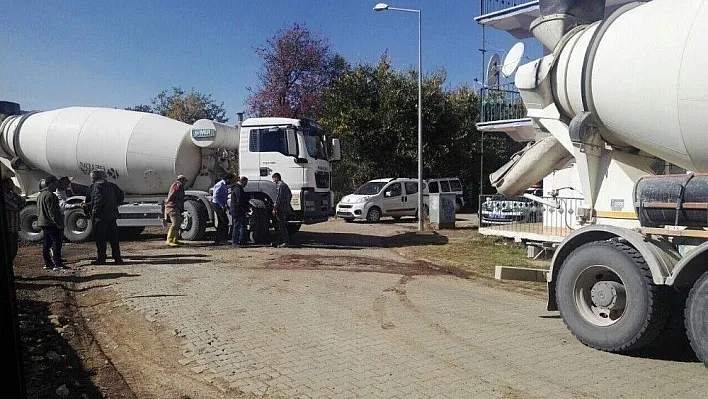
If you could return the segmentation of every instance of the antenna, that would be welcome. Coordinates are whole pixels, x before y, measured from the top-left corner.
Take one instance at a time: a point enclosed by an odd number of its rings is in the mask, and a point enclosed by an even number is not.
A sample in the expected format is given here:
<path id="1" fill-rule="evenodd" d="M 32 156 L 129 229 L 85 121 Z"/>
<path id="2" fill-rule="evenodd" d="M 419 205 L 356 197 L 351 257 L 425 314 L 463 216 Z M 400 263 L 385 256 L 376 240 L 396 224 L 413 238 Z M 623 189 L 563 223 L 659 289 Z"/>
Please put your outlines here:
<path id="1" fill-rule="evenodd" d="M 485 81 L 487 87 L 498 87 L 500 84 L 500 57 L 498 53 L 494 53 L 489 61 L 487 68 L 486 83 Z"/>
<path id="2" fill-rule="evenodd" d="M 518 68 L 520 63 L 524 56 L 525 46 L 523 42 L 518 42 L 508 51 L 504 59 L 501 71 L 504 76 L 508 78 L 514 74 Z"/>

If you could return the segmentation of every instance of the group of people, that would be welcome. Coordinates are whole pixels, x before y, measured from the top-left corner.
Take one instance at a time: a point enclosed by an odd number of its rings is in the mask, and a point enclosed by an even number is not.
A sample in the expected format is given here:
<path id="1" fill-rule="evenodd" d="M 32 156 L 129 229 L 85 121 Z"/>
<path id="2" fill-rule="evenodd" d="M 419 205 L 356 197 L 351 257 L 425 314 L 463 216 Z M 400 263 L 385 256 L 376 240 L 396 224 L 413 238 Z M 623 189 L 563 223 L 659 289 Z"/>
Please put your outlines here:
<path id="1" fill-rule="evenodd" d="M 211 202 L 216 216 L 216 231 L 214 245 L 223 245 L 228 244 L 229 234 L 229 220 L 227 212 L 231 214 L 231 245 L 236 248 L 248 245 L 248 227 L 249 197 L 245 191 L 249 179 L 245 176 L 237 177 L 234 173 L 223 173 L 212 188 L 212 198 Z M 165 217 L 170 223 L 167 233 L 166 245 L 171 246 L 179 246 L 179 231 L 183 220 L 182 216 L 186 199 L 184 186 L 187 181 L 186 176 L 180 174 L 171 186 L 165 204 Z M 272 178 L 277 188 L 277 194 L 273 208 L 273 214 L 276 219 L 279 236 L 279 247 L 284 247 L 290 245 L 289 235 L 287 231 L 287 219 L 291 209 L 290 204 L 292 195 L 288 186 L 282 179 L 280 173 L 273 173 Z M 231 198 L 230 206 L 228 200 L 230 191 Z"/>
<path id="2" fill-rule="evenodd" d="M 39 194 L 37 200 L 37 222 L 43 233 L 42 253 L 44 261 L 44 269 L 57 271 L 68 270 L 62 257 L 65 211 L 81 208 L 92 223 L 97 255 L 92 265 L 107 265 L 107 246 L 109 242 L 114 263 L 119 265 L 124 263 L 121 254 L 117 221 L 119 217 L 118 207 L 124 202 L 124 193 L 117 185 L 107 180 L 106 171 L 94 170 L 90 172 L 91 182 L 83 202 L 69 202 L 74 195 L 71 189 L 71 179 L 67 176 L 48 176 L 39 182 Z M 248 227 L 249 197 L 245 191 L 249 179 L 245 176 L 237 177 L 232 173 L 224 173 L 212 188 L 212 203 L 216 217 L 215 245 L 227 245 L 229 237 L 229 212 L 232 220 L 231 245 L 237 247 L 248 245 Z M 186 176 L 180 174 L 170 188 L 165 203 L 165 217 L 171 223 L 168 230 L 166 244 L 170 246 L 180 246 L 179 236 L 186 198 L 184 185 L 188 180 Z M 25 200 L 11 178 L 3 177 L 1 184 L 10 236 L 10 252 L 12 261 L 17 255 L 20 227 L 20 212 L 25 205 Z M 278 247 L 285 247 L 290 245 L 287 223 L 292 195 L 288 185 L 282 181 L 280 173 L 273 173 L 272 180 L 278 189 L 272 212 L 276 220 L 279 237 Z M 229 191 L 231 196 L 230 206 L 228 202 Z"/>
<path id="3" fill-rule="evenodd" d="M 118 215 L 118 206 L 124 201 L 124 193 L 118 186 L 107 180 L 105 170 L 93 170 L 90 175 L 92 183 L 88 189 L 84 202 L 68 202 L 73 195 L 71 188 L 71 179 L 67 176 L 58 177 L 51 175 L 39 181 L 39 194 L 37 198 L 37 223 L 43 233 L 42 253 L 44 262 L 44 269 L 58 271 L 68 270 L 62 255 L 65 211 L 78 208 L 82 208 L 87 216 L 91 219 L 97 252 L 97 258 L 90 263 L 94 265 L 102 265 L 107 263 L 107 242 L 111 247 L 111 255 L 115 264 L 124 264 L 121 256 L 117 223 Z M 4 176 L 2 183 L 11 242 L 11 257 L 13 261 L 17 253 L 18 234 L 20 230 L 20 212 L 26 201 L 20 194 L 12 179 Z"/>

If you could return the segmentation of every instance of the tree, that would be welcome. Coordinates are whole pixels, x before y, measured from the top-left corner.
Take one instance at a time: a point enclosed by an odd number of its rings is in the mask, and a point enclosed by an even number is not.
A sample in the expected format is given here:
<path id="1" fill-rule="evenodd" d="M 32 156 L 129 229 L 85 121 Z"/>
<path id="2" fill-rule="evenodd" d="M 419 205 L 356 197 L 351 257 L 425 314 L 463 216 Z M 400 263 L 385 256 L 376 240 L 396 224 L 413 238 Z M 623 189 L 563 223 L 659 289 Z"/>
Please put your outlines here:
<path id="1" fill-rule="evenodd" d="M 204 94 L 194 91 L 193 89 L 186 93 L 179 87 L 173 87 L 171 93 L 166 90 L 161 91 L 156 97 L 151 100 L 151 106 L 142 104 L 127 108 L 129 110 L 154 113 L 187 123 L 192 124 L 200 119 L 208 119 L 226 123 L 229 119 L 225 117 L 226 112 L 223 106 L 223 102 L 217 104 L 212 98 L 211 94 Z"/>
<path id="2" fill-rule="evenodd" d="M 255 48 L 255 53 L 263 59 L 263 70 L 258 74 L 259 86 L 255 88 L 247 88 L 250 94 L 247 100 L 249 114 L 257 116 L 308 117 L 317 119 L 320 114 L 321 103 L 324 91 L 329 87 L 331 81 L 341 74 L 348 64 L 341 56 L 333 55 L 326 40 L 317 37 L 305 27 L 295 23 L 291 28 L 279 31 L 271 38 L 266 41 L 266 46 Z"/>

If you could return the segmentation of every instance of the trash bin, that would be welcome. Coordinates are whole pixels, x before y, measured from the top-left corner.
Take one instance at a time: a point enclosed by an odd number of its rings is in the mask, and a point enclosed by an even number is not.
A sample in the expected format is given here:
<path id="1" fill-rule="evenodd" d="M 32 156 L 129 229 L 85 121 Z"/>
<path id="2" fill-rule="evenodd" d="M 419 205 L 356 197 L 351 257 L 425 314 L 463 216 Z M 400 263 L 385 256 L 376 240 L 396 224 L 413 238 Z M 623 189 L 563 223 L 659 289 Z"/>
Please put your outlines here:
<path id="1" fill-rule="evenodd" d="M 432 228 L 437 229 L 445 229 L 454 228 L 456 215 L 455 211 L 456 193 L 431 193 L 429 196 L 429 218 Z"/>

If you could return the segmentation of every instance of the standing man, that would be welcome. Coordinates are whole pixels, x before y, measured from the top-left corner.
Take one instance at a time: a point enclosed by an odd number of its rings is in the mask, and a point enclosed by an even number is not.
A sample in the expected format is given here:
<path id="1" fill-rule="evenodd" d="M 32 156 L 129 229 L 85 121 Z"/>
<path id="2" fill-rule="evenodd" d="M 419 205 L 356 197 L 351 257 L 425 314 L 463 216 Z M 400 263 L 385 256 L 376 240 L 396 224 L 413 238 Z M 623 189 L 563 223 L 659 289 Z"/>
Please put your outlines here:
<path id="1" fill-rule="evenodd" d="M 115 264 L 119 265 L 124 263 L 121 256 L 118 233 L 117 220 L 119 216 L 118 207 L 124 200 L 124 193 L 118 186 L 113 183 L 107 181 L 105 171 L 101 170 L 93 170 L 90 175 L 92 183 L 88 190 L 85 202 L 85 212 L 91 218 L 97 251 L 97 259 L 91 262 L 92 265 L 105 265 L 107 257 L 107 241 L 110 242 L 113 260 Z"/>
<path id="2" fill-rule="evenodd" d="M 70 187 L 72 182 L 68 176 L 62 176 L 58 178 L 57 188 L 54 193 L 58 197 L 61 211 L 64 213 L 68 210 L 80 208 L 83 206 L 81 203 L 76 203 L 72 204 L 67 202 L 68 199 L 74 195 Z"/>
<path id="3" fill-rule="evenodd" d="M 5 204 L 6 218 L 9 228 L 10 262 L 13 263 L 18 251 L 18 233 L 20 230 L 20 219 L 19 214 L 26 202 L 24 198 L 17 193 L 17 189 L 10 177 L 3 177 L 1 182 L 2 193 L 4 197 Z"/>
<path id="4" fill-rule="evenodd" d="M 245 176 L 241 176 L 235 184 L 231 193 L 231 203 L 232 229 L 232 246 L 237 247 L 246 245 L 248 241 L 247 226 L 247 216 L 249 204 L 249 200 L 244 190 L 244 189 L 248 183 L 248 178 Z"/>
<path id="5" fill-rule="evenodd" d="M 179 232 L 182 221 L 182 212 L 184 211 L 185 193 L 184 184 L 188 181 L 185 175 L 179 175 L 176 180 L 171 186 L 165 204 L 165 216 L 171 223 L 171 224 L 168 230 L 166 242 L 168 246 L 174 247 L 180 245 L 179 238 Z"/>
<path id="6" fill-rule="evenodd" d="M 217 219 L 216 237 L 215 238 L 214 245 L 221 245 L 227 242 L 228 238 L 228 226 L 229 222 L 227 214 L 228 187 L 235 176 L 231 173 L 225 173 L 220 176 L 220 180 L 216 183 L 212 189 L 212 200 L 211 200 Z"/>
<path id="7" fill-rule="evenodd" d="M 58 198 L 53 194 L 57 187 L 58 180 L 55 176 L 51 175 L 40 181 L 39 185 L 40 193 L 37 199 L 38 215 L 38 224 L 44 233 L 42 253 L 44 260 L 44 269 L 50 269 L 57 271 L 68 270 L 68 267 L 64 266 L 61 255 L 63 232 L 63 218 L 60 208 Z"/>
<path id="8" fill-rule="evenodd" d="M 290 212 L 292 195 L 291 191 L 286 183 L 282 181 L 280 174 L 276 172 L 272 176 L 272 181 L 276 184 L 277 192 L 275 203 L 272 211 L 277 221 L 277 228 L 280 239 L 279 248 L 288 247 L 290 244 L 290 240 L 287 228 L 287 220 Z"/>

